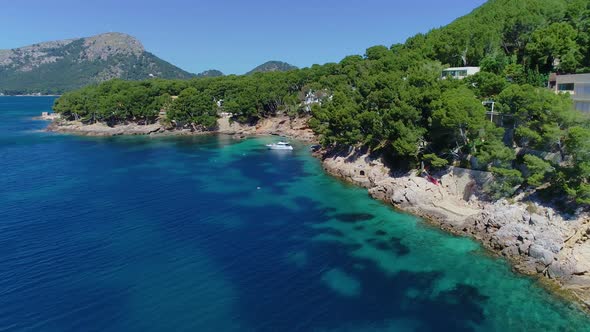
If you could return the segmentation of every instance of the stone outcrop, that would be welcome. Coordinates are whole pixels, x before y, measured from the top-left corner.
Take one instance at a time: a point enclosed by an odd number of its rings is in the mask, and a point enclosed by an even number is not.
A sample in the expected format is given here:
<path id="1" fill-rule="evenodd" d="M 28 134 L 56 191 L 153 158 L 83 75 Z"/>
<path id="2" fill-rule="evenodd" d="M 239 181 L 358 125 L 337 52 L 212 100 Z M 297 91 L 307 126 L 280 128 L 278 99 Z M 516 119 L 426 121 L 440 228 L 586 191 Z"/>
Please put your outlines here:
<path id="1" fill-rule="evenodd" d="M 275 135 L 288 137 L 299 140 L 311 142 L 315 142 L 317 139 L 313 131 L 307 124 L 308 118 L 291 118 L 287 116 L 278 116 L 276 117 L 261 119 L 256 125 L 246 125 L 230 121 L 230 117 L 223 117 L 218 120 L 218 126 L 216 133 L 232 135 L 237 137 L 256 136 L 262 136 Z"/>
<path id="2" fill-rule="evenodd" d="M 61 118 L 60 114 L 54 113 L 44 112 L 43 111 L 41 115 L 37 117 L 33 117 L 33 120 L 56 121 L 59 120 Z"/>
<path id="3" fill-rule="evenodd" d="M 46 130 L 54 132 L 67 133 L 84 136 L 108 136 L 131 135 L 147 135 L 164 131 L 162 127 L 159 123 L 147 125 L 142 125 L 134 123 L 123 125 L 119 125 L 111 127 L 101 123 L 97 123 L 89 125 L 74 121 L 61 121 L 58 119 L 48 126 Z"/>

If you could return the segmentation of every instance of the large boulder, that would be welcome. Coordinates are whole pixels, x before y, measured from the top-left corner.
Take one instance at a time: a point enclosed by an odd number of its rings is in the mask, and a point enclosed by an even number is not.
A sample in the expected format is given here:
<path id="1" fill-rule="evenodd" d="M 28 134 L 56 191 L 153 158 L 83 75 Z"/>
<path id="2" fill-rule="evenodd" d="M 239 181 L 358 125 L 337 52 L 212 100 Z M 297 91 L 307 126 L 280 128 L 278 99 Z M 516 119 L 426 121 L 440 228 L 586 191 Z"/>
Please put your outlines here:
<path id="1" fill-rule="evenodd" d="M 487 209 L 476 215 L 468 219 L 465 226 L 472 229 L 472 233 L 493 233 L 510 224 L 520 224 L 524 225 L 528 224 L 529 217 L 527 212 L 516 207 L 508 206 L 500 206 L 492 205 L 487 207 Z M 506 236 L 511 236 L 518 231 L 512 228 L 509 228 L 503 231 L 506 232 Z M 529 229 L 525 227 L 524 229 Z"/>
<path id="2" fill-rule="evenodd" d="M 559 260 L 550 265 L 549 266 L 547 272 L 549 277 L 555 279 L 559 278 L 560 279 L 567 279 L 579 272 L 579 268 L 578 268 L 576 260 L 572 257 L 566 257 Z"/>
<path id="3" fill-rule="evenodd" d="M 513 247 L 518 248 L 522 244 L 526 242 L 531 243 L 535 242 L 535 235 L 532 229 L 527 225 L 520 223 L 509 223 L 511 224 L 504 225 L 497 231 L 492 235 L 491 242 L 494 248 L 501 250 L 507 247 Z M 517 248 L 517 253 L 519 252 Z"/>
<path id="4" fill-rule="evenodd" d="M 554 253 L 538 244 L 532 244 L 529 249 L 529 256 L 530 256 L 543 264 L 543 265 L 548 266 L 553 263 L 555 258 L 555 254 Z"/>

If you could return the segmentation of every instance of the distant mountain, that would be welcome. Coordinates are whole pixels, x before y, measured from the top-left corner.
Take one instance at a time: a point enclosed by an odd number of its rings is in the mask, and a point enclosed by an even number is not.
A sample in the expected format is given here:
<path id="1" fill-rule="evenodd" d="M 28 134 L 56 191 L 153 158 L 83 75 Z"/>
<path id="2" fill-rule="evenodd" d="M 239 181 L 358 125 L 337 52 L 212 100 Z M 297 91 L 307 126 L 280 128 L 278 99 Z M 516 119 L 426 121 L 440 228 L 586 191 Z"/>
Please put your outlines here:
<path id="1" fill-rule="evenodd" d="M 217 77 L 224 76 L 223 72 L 222 72 L 218 70 L 207 70 L 195 75 L 198 77 Z"/>
<path id="2" fill-rule="evenodd" d="M 298 69 L 297 67 L 284 62 L 278 61 L 269 61 L 257 67 L 250 71 L 245 75 L 248 75 L 253 74 L 259 72 L 266 72 L 283 71 L 287 71 L 291 70 Z"/>
<path id="3" fill-rule="evenodd" d="M 146 51 L 141 43 L 133 37 L 125 34 L 117 33 L 105 33 L 93 37 L 46 42 L 10 50 L 0 50 L 0 93 L 9 94 L 42 93 L 60 93 L 87 85 L 117 78 L 128 80 L 138 80 L 152 78 L 189 78 L 193 75 L 165 61 Z"/>

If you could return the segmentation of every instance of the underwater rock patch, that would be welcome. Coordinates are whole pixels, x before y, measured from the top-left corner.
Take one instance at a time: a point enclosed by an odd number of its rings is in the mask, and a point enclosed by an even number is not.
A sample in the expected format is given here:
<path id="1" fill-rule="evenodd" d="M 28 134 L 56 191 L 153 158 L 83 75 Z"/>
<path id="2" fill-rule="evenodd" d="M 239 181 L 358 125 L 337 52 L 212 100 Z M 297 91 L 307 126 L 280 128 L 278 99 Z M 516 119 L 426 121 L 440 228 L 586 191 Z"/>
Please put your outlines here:
<path id="1" fill-rule="evenodd" d="M 365 213 L 344 213 L 340 214 L 337 214 L 333 217 L 339 221 L 349 223 L 353 223 L 370 220 L 374 218 L 375 218 L 375 216 L 371 214 Z"/>
<path id="2" fill-rule="evenodd" d="M 367 242 L 374 247 L 379 250 L 386 251 L 393 251 L 396 255 L 401 256 L 406 255 L 410 253 L 410 248 L 405 245 L 401 243 L 401 239 L 393 237 L 388 240 L 386 240 L 375 238 L 368 239 Z"/>
<path id="3" fill-rule="evenodd" d="M 361 295 L 361 286 L 360 281 L 351 275 L 339 269 L 335 268 L 326 272 L 322 275 L 321 280 L 331 289 L 337 293 L 343 296 L 348 297 L 353 297 Z"/>

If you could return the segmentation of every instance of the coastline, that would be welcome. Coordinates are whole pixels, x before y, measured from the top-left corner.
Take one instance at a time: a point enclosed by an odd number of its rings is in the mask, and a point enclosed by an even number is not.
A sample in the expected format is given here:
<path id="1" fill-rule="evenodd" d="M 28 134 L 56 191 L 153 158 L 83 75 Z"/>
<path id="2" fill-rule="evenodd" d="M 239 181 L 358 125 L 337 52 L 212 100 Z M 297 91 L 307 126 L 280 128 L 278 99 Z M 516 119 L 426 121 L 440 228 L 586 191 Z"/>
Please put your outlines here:
<path id="1" fill-rule="evenodd" d="M 474 239 L 490 252 L 507 260 L 516 272 L 537 278 L 545 287 L 561 297 L 578 302 L 586 311 L 590 311 L 590 279 L 587 272 L 590 265 L 590 220 L 587 215 L 566 218 L 550 207 L 522 199 L 511 202 L 504 200 L 490 202 L 477 198 L 484 183 L 492 180 L 487 173 L 452 167 L 435 175 L 441 183 L 437 186 L 414 172 L 397 174 L 383 163 L 380 158 L 373 158 L 368 154 L 353 150 L 345 154 L 325 151 L 317 153 L 325 171 L 331 175 L 367 189 L 370 196 L 387 203 L 397 209 L 420 217 L 430 224 L 449 233 Z"/>
<path id="2" fill-rule="evenodd" d="M 158 122 L 153 124 L 143 125 L 132 123 L 110 127 L 104 124 L 98 123 L 88 125 L 75 121 L 64 121 L 52 114 L 35 118 L 41 120 L 51 121 L 45 131 L 60 133 L 71 134 L 82 136 L 98 136 L 96 137 L 127 135 L 145 135 L 153 137 L 166 136 L 183 136 L 217 134 L 224 134 L 233 136 L 237 138 L 244 138 L 248 136 L 261 136 L 276 135 L 283 136 L 307 142 L 316 143 L 317 138 L 312 130 L 308 127 L 307 122 L 308 118 L 298 118 L 292 119 L 287 116 L 281 116 L 260 120 L 255 126 L 245 125 L 230 121 L 229 117 L 223 117 L 218 120 L 218 127 L 214 130 L 204 131 L 185 129 L 171 129 L 167 128 Z"/>
<path id="3" fill-rule="evenodd" d="M 570 216 L 561 214 L 554 209 L 524 197 L 518 197 L 512 201 L 502 200 L 493 203 L 481 198 L 482 188 L 487 181 L 492 181 L 489 173 L 452 167 L 435 175 L 440 181 L 438 186 L 413 172 L 399 173 L 392 169 L 379 157 L 371 156 L 368 152 L 350 149 L 346 151 L 333 151 L 321 150 L 313 153 L 321 162 L 325 171 L 331 175 L 367 189 L 370 196 L 387 203 L 402 211 L 421 217 L 430 224 L 450 233 L 475 239 L 491 252 L 507 259 L 518 273 L 538 277 L 541 284 L 563 298 L 579 301 L 585 310 L 590 310 L 590 218 L 586 215 Z M 111 127 L 101 124 L 90 125 L 53 119 L 46 131 L 89 136 L 147 135 L 151 137 L 220 134 L 230 135 L 239 139 L 252 136 L 279 135 L 306 142 L 317 143 L 317 137 L 307 125 L 307 118 L 290 119 L 287 115 L 260 120 L 255 126 L 239 124 L 223 117 L 218 120 L 218 128 L 212 131 L 170 130 L 159 124 L 147 125 L 131 124 Z"/>

